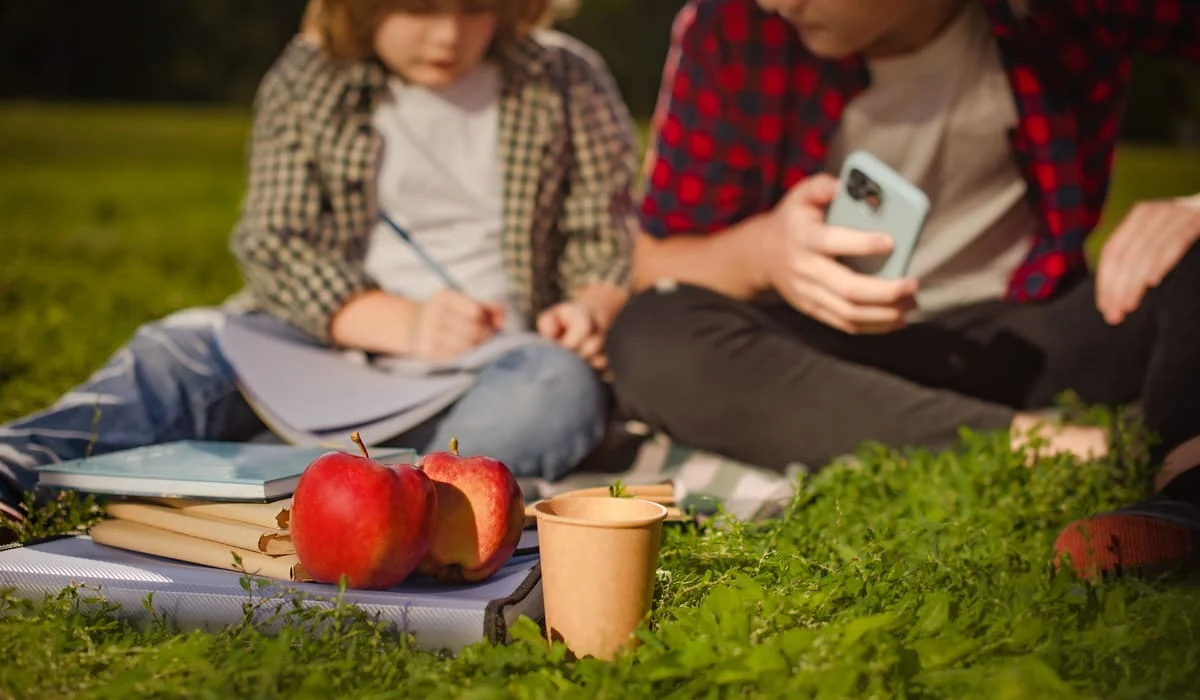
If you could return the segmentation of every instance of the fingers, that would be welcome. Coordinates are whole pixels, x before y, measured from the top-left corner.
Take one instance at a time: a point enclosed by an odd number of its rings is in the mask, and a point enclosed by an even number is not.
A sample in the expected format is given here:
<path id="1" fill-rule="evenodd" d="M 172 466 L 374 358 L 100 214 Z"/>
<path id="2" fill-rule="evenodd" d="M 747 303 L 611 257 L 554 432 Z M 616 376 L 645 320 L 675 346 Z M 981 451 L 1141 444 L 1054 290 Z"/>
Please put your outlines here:
<path id="1" fill-rule="evenodd" d="M 857 273 L 839 262 L 821 255 L 808 255 L 803 257 L 785 288 L 780 290 L 794 307 L 833 327 L 850 334 L 890 332 L 904 326 L 907 313 L 916 307 L 916 282 L 909 279 L 893 280 Z"/>
<path id="2" fill-rule="evenodd" d="M 487 324 L 493 329 L 498 331 L 504 329 L 506 325 L 506 309 L 501 305 L 493 303 L 483 303 L 487 316 Z"/>
<path id="3" fill-rule="evenodd" d="M 811 228 L 809 247 L 811 251 L 833 257 L 861 257 L 886 255 L 892 252 L 894 245 L 893 239 L 885 233 L 869 232 L 834 226 L 819 225 Z"/>
<path id="4" fill-rule="evenodd" d="M 542 313 L 538 318 L 536 325 L 538 333 L 545 338 L 553 340 L 557 340 L 563 332 L 565 326 L 553 308 Z"/>
<path id="5" fill-rule="evenodd" d="M 1097 278 L 1098 305 L 1107 322 L 1115 325 L 1124 319 L 1142 290 L 1137 288 L 1139 279 L 1144 280 L 1140 268 L 1149 249 L 1148 242 L 1143 239 L 1142 243 L 1143 255 L 1134 255 L 1136 248 L 1132 245 L 1138 229 L 1144 229 L 1147 216 L 1144 206 L 1138 204 L 1114 232 L 1105 248 Z"/>
<path id="6" fill-rule="evenodd" d="M 431 310 L 442 315 L 456 317 L 466 322 L 485 323 L 489 320 L 489 310 L 488 306 L 467 296 L 460 292 L 450 289 L 443 289 L 436 293 L 430 300 L 429 305 Z"/>
<path id="7" fill-rule="evenodd" d="M 565 323 L 565 329 L 559 340 L 559 344 L 563 347 L 574 352 L 579 352 L 583 343 L 590 337 L 596 334 L 597 328 L 590 315 L 587 311 L 574 305 L 565 308 L 563 315 Z"/>
<path id="8" fill-rule="evenodd" d="M 586 358 L 590 358 L 602 353 L 604 349 L 604 336 L 597 334 L 589 337 L 581 343 L 578 351 L 580 355 Z"/>
<path id="9" fill-rule="evenodd" d="M 913 304 L 908 302 L 891 305 L 875 305 L 854 303 L 831 289 L 809 281 L 805 281 L 802 293 L 809 300 L 810 308 L 804 310 L 819 320 L 848 334 L 873 334 L 886 333 L 904 327 L 906 313 L 913 308 Z"/>
<path id="10" fill-rule="evenodd" d="M 485 304 L 472 299 L 455 290 L 445 289 L 435 294 L 424 306 L 418 324 L 417 355 L 433 359 L 447 359 L 461 354 L 477 346 L 492 336 L 498 327 L 496 323 L 503 320 L 503 309 L 495 304 Z"/>
<path id="11" fill-rule="evenodd" d="M 481 344 L 491 335 L 491 328 L 482 324 L 468 324 L 456 323 L 451 319 L 444 319 L 431 326 L 427 326 L 423 331 L 419 342 L 421 347 L 421 355 L 435 359 L 447 359 L 455 357 Z"/>
<path id="12" fill-rule="evenodd" d="M 595 369 L 602 372 L 607 366 L 607 359 L 604 355 L 604 334 L 586 308 L 578 304 L 568 302 L 552 307 L 540 315 L 537 322 L 539 334 L 557 342 L 560 346 L 577 354 Z"/>
<path id="13" fill-rule="evenodd" d="M 797 204 L 811 207 L 824 208 L 832 201 L 836 194 L 840 183 L 836 177 L 827 173 L 818 173 L 802 180 L 795 185 L 791 191 L 789 198 Z"/>
<path id="14" fill-rule="evenodd" d="M 597 372 L 604 372 L 607 368 L 607 357 L 604 351 L 604 334 L 596 333 L 584 339 L 575 352 Z"/>
<path id="15" fill-rule="evenodd" d="M 1192 219 L 1194 212 L 1170 202 L 1144 202 L 1136 205 L 1114 231 L 1102 250 L 1096 276 L 1096 306 L 1108 323 L 1115 325 L 1139 307 L 1148 289 L 1157 286 L 1192 245 L 1196 236 Z"/>
<path id="16" fill-rule="evenodd" d="M 548 309 L 539 316 L 537 326 L 539 334 L 548 339 L 556 341 L 561 347 L 576 352 L 580 351 L 582 344 L 598 332 L 596 325 L 588 312 L 577 304 L 563 303 Z"/>
<path id="17" fill-rule="evenodd" d="M 1119 300 L 1120 294 L 1119 289 L 1123 286 L 1122 273 L 1122 259 L 1125 255 L 1122 249 L 1122 241 L 1118 236 L 1122 231 L 1117 230 L 1102 251 L 1096 277 L 1096 302 L 1098 310 L 1108 323 L 1115 325 L 1123 319 Z"/>
<path id="18" fill-rule="evenodd" d="M 548 339 L 556 341 L 560 346 L 586 357 L 583 351 L 584 345 L 597 336 L 595 324 L 586 312 L 572 305 L 560 305 L 546 311 L 538 318 L 537 327 L 539 334 Z"/>
<path id="19" fill-rule="evenodd" d="M 886 279 L 856 272 L 838 261 L 819 255 L 805 257 L 799 266 L 801 275 L 828 289 L 852 304 L 897 307 L 906 307 L 910 310 L 915 303 L 914 296 L 917 291 L 917 282 L 912 279 Z"/>

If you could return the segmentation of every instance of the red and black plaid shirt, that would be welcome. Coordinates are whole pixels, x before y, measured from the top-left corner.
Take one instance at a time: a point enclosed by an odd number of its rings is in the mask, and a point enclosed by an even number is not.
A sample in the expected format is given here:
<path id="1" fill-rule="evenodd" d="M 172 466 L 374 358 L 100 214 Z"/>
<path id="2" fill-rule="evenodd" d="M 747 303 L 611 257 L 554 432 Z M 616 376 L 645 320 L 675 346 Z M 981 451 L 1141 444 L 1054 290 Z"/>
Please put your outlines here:
<path id="1" fill-rule="evenodd" d="M 713 233 L 772 207 L 793 183 L 823 169 L 829 143 L 847 102 L 869 86 L 870 75 L 861 57 L 829 62 L 809 54 L 785 19 L 762 11 L 753 0 L 689 0 L 677 18 L 654 126 L 655 137 L 647 164 L 649 178 L 641 212 L 644 229 L 652 236 Z M 1200 60 L 1200 3 L 1193 0 L 1033 0 L 1030 14 L 1018 17 L 1007 0 L 983 0 L 1015 97 L 1020 120 L 1009 135 L 1014 155 L 1029 186 L 1029 198 L 1042 224 L 1029 255 L 1010 280 L 1008 299 L 1022 301 L 1048 298 L 1068 275 L 1085 270 L 1084 241 L 1099 220 L 1106 197 L 1118 127 L 1130 73 L 1130 56 L 1137 52 L 1165 54 Z"/>

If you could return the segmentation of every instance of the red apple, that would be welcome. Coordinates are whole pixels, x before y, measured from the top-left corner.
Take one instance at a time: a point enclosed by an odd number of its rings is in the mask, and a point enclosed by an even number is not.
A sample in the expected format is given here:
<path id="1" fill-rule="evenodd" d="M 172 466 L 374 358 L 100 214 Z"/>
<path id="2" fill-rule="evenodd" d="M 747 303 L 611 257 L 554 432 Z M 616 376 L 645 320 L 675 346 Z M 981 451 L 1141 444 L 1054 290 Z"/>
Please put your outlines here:
<path id="1" fill-rule="evenodd" d="M 433 482 L 420 470 L 412 466 L 384 464 L 371 458 L 356 432 L 352 437 L 362 452 L 362 456 L 341 452 L 330 452 L 315 459 L 304 471 L 293 494 L 290 521 L 291 536 L 300 564 L 315 581 L 338 584 L 344 574 L 350 588 L 387 589 L 406 579 L 424 558 L 431 544 L 437 509 L 437 494 Z"/>
<path id="2" fill-rule="evenodd" d="M 418 461 L 418 465 L 435 483 L 438 496 L 438 514 L 432 545 L 418 570 L 445 582 L 480 581 L 486 579 L 508 562 L 518 545 L 524 525 L 524 500 L 519 485 L 508 468 L 500 461 L 483 456 L 458 456 L 457 440 L 451 439 L 449 452 L 431 452 Z"/>

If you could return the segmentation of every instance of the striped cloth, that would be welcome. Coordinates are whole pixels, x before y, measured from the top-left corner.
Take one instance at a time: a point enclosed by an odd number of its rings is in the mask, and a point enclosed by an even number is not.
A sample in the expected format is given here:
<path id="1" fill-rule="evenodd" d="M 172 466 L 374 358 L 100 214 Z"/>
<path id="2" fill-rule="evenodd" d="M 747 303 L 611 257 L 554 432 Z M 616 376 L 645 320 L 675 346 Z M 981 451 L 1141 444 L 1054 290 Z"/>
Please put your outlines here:
<path id="1" fill-rule="evenodd" d="M 654 434 L 642 440 L 631 463 L 620 471 L 577 471 L 558 481 L 527 478 L 518 480 L 528 502 L 583 488 L 611 485 L 618 480 L 628 486 L 673 483 L 678 507 L 685 510 L 693 506 L 697 513 L 714 513 L 718 505 L 721 511 L 740 520 L 764 520 L 780 514 L 794 496 L 798 479 L 809 471 L 804 465 L 794 464 L 782 473 L 729 459 L 715 454 L 675 444 L 664 434 Z M 634 423 L 627 431 L 637 434 L 645 429 Z"/>

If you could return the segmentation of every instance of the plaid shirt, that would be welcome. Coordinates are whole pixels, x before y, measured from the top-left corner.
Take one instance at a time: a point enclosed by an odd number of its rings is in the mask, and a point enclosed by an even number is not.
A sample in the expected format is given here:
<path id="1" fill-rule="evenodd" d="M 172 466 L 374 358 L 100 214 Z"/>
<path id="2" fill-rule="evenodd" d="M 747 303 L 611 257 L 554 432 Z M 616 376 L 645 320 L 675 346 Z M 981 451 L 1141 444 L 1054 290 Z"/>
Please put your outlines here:
<path id="1" fill-rule="evenodd" d="M 248 189 L 231 244 L 247 285 L 231 306 L 264 309 L 319 340 L 328 342 L 330 318 L 353 296 L 379 287 L 363 268 L 367 245 L 377 215 L 375 180 L 382 140 L 371 124 L 373 110 L 386 90 L 387 73 L 380 63 L 338 64 L 325 59 L 313 45 L 297 36 L 264 77 L 256 97 L 249 156 Z M 614 80 L 596 53 L 563 35 L 546 30 L 510 46 L 500 62 L 504 79 L 499 105 L 499 145 L 503 190 L 503 260 L 520 311 L 530 316 L 594 283 L 628 284 L 631 239 L 637 215 L 629 193 L 638 167 L 635 129 Z"/>
<path id="2" fill-rule="evenodd" d="M 795 31 L 781 17 L 763 12 L 753 0 L 690 0 L 677 17 L 655 123 L 656 143 L 646 165 L 649 187 L 641 207 L 642 228 L 652 235 L 709 234 L 774 206 L 789 187 L 806 176 L 823 170 L 825 157 L 845 105 L 869 85 L 869 72 L 860 56 L 838 61 L 820 60 L 805 50 Z M 1119 122 L 1130 74 L 1129 54 L 1140 51 L 1200 60 L 1200 3 L 1182 0 L 1032 0 L 1032 10 L 1018 14 L 1010 0 L 979 0 L 985 4 L 1020 117 L 1010 136 L 1014 156 L 1027 182 L 1030 201 L 1043 224 L 1027 257 L 1011 279 L 1007 296 L 1012 301 L 1040 300 L 1052 296 L 1063 280 L 1085 270 L 1084 243 L 1101 216 L 1107 192 Z"/>

